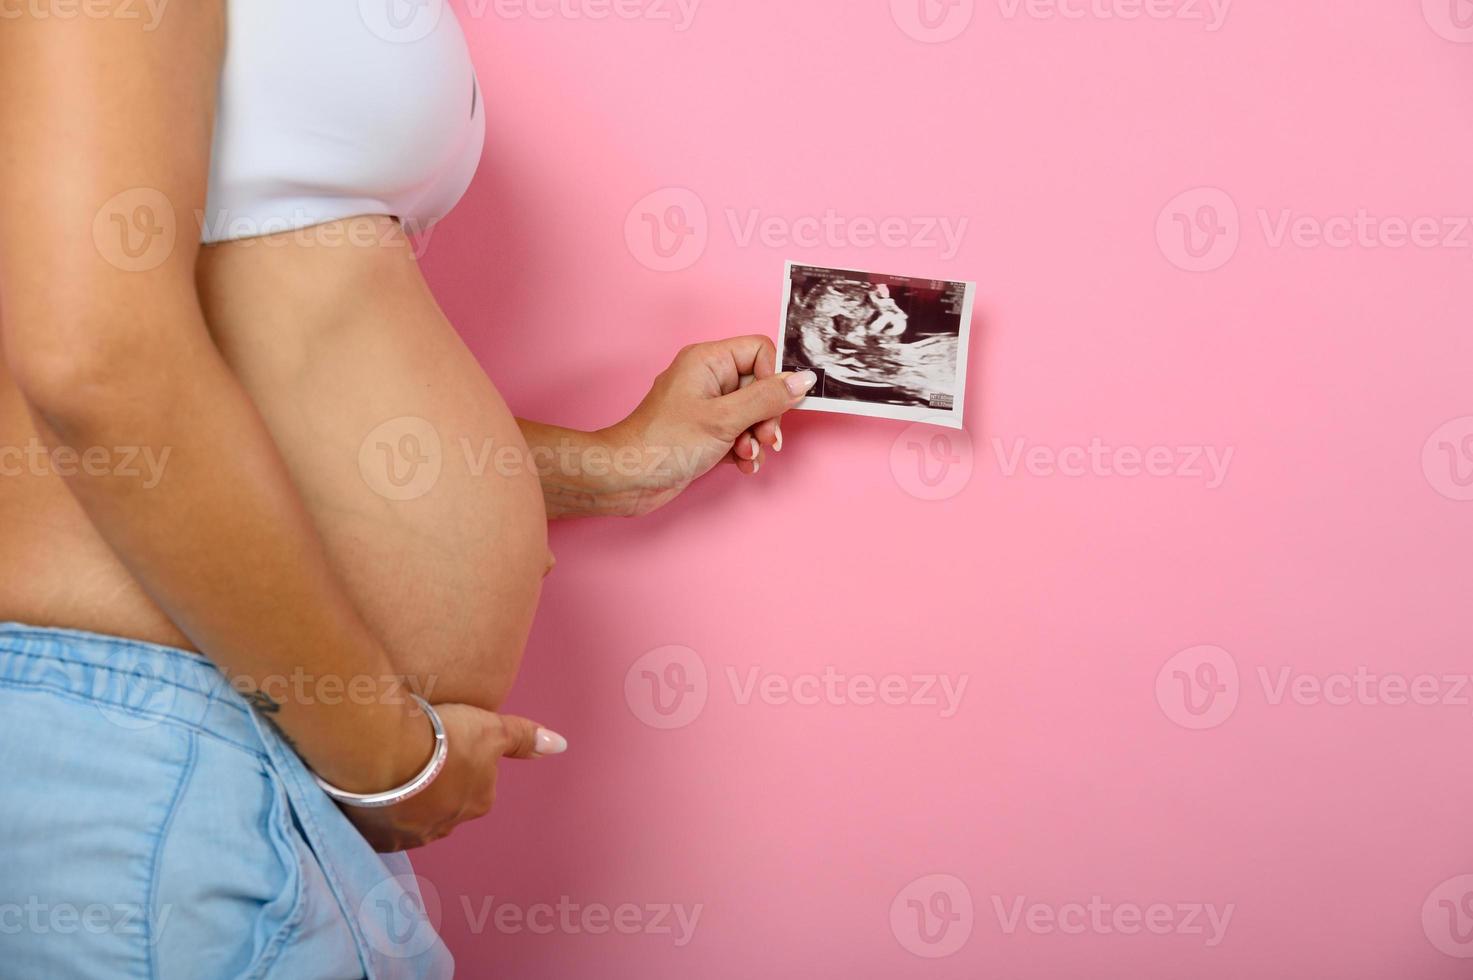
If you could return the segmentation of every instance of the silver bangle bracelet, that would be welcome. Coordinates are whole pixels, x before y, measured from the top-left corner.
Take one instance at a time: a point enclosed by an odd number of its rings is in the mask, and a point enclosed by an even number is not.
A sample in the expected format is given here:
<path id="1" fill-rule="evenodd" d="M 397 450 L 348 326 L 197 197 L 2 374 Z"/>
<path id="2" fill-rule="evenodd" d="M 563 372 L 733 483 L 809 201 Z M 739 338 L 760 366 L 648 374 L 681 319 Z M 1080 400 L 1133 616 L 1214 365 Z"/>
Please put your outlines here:
<path id="1" fill-rule="evenodd" d="M 434 708 L 419 695 L 411 695 L 430 721 L 436 743 L 430 761 L 420 773 L 401 787 L 374 794 L 361 794 L 344 791 L 313 774 L 319 787 L 331 798 L 341 804 L 358 808 L 379 808 L 391 806 L 409 800 L 423 791 L 431 784 L 444 768 L 448 755 L 448 742 L 442 722 Z"/>

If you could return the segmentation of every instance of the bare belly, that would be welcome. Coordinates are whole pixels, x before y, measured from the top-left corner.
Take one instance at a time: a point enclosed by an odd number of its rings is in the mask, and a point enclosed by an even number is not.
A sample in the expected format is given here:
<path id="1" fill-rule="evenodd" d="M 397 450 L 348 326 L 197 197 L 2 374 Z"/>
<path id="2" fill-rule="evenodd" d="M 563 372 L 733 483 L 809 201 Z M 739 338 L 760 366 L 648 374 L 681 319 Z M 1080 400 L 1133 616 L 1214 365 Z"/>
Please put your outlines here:
<path id="1" fill-rule="evenodd" d="M 200 260 L 198 283 L 207 321 L 220 351 L 250 393 L 275 438 L 349 595 L 403 670 L 429 689 L 432 699 L 498 706 L 514 677 L 550 560 L 542 495 L 514 417 L 441 312 L 424 283 L 407 243 L 388 219 L 355 219 L 339 224 L 354 232 L 351 244 L 333 228 L 209 247 Z M 192 648 L 101 541 L 45 456 L 24 405 L 7 376 L 0 377 L 0 619 L 83 629 Z M 168 461 L 135 457 L 131 464 L 143 473 Z M 108 447 L 112 465 L 123 465 L 127 447 Z"/>

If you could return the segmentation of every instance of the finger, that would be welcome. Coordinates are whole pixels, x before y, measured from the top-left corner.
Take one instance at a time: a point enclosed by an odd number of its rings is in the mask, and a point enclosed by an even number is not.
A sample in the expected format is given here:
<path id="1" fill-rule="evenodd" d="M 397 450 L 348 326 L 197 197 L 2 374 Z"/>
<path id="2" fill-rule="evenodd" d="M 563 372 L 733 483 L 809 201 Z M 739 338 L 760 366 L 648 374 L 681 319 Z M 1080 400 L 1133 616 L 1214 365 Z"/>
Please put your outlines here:
<path id="1" fill-rule="evenodd" d="M 765 420 L 776 419 L 800 402 L 817 379 L 812 371 L 780 374 L 750 384 L 717 400 L 718 408 L 733 438 L 744 430 L 753 428 Z"/>
<path id="2" fill-rule="evenodd" d="M 775 452 L 781 450 L 781 432 L 779 419 L 775 417 L 760 421 L 752 430 L 753 438 L 762 445 L 769 447 Z M 753 375 L 757 381 L 766 380 L 776 374 L 776 351 L 772 359 L 759 355 L 754 365 Z"/>
<path id="3" fill-rule="evenodd" d="M 770 376 L 776 369 L 776 349 L 772 338 L 760 335 L 748 335 L 692 345 L 691 351 L 711 370 L 718 380 L 723 394 L 735 391 L 745 375 L 755 375 L 760 378 Z"/>
<path id="4" fill-rule="evenodd" d="M 770 445 L 773 441 L 771 433 L 765 440 L 758 434 L 762 426 L 776 420 L 765 420 L 737 437 L 733 444 L 733 451 L 739 458 L 756 462 L 760 457 L 763 441 Z M 738 388 L 744 389 L 762 379 L 771 377 L 773 373 L 770 365 L 764 370 L 759 366 L 757 375 L 742 375 Z"/>
<path id="5" fill-rule="evenodd" d="M 504 757 L 515 759 L 531 759 L 560 754 L 569 747 L 566 738 L 527 719 L 511 715 L 492 715 L 492 733 L 501 746 L 500 754 Z"/>
<path id="6" fill-rule="evenodd" d="M 745 475 L 754 475 L 760 466 L 760 457 L 753 459 L 738 455 L 735 448 L 726 454 L 721 462 L 735 465 L 739 472 Z"/>

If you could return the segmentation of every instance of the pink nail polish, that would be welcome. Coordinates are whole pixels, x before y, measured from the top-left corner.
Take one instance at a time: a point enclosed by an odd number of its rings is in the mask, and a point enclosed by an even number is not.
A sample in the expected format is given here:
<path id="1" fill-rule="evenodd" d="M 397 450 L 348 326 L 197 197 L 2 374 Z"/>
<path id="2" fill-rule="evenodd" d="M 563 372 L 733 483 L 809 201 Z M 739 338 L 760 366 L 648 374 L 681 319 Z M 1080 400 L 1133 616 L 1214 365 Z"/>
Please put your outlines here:
<path id="1" fill-rule="evenodd" d="M 789 376 L 785 382 L 790 394 L 796 397 L 805 393 L 816 383 L 817 377 L 813 371 L 807 370 Z"/>
<path id="2" fill-rule="evenodd" d="M 558 733 L 545 728 L 539 728 L 536 733 L 535 740 L 535 753 L 541 756 L 547 756 L 560 754 L 566 751 L 568 747 L 567 739 Z"/>

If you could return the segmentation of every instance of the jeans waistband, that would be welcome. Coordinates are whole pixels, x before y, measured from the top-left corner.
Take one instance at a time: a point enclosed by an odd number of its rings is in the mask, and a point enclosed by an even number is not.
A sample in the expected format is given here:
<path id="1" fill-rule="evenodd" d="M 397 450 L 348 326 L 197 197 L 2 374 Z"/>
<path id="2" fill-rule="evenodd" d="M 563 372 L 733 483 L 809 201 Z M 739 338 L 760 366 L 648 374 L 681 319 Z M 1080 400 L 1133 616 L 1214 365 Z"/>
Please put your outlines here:
<path id="1" fill-rule="evenodd" d="M 74 630 L 0 623 L 0 683 L 34 686 L 92 703 L 112 721 L 124 728 L 138 728 L 165 722 L 182 725 L 264 756 L 268 753 L 247 703 L 213 664 L 200 655 L 162 645 Z"/>

